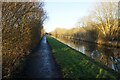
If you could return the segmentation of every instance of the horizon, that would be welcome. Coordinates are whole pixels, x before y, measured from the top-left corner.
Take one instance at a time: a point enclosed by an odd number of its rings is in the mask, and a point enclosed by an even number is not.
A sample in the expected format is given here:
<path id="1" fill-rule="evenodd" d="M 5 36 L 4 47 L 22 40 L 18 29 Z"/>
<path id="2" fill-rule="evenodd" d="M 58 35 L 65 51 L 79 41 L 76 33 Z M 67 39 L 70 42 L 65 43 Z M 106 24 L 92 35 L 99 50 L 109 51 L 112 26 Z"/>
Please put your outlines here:
<path id="1" fill-rule="evenodd" d="M 44 27 L 45 31 L 48 32 L 54 31 L 56 28 L 61 28 L 70 29 L 76 27 L 76 23 L 82 18 L 85 16 L 89 15 L 89 14 L 94 6 L 95 6 L 95 2 L 45 2 L 45 6 L 44 7 L 47 12 L 48 18 L 49 19 L 45 22 Z"/>

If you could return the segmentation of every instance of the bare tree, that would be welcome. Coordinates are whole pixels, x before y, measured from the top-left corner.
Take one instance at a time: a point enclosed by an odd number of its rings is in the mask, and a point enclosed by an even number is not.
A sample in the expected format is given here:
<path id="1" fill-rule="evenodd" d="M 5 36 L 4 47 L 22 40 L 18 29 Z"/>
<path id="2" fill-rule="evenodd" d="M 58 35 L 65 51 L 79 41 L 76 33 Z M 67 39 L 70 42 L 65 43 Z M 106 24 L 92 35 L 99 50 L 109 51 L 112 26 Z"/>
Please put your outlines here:
<path id="1" fill-rule="evenodd" d="M 114 40 L 115 36 L 118 35 L 118 27 L 119 29 L 118 24 L 118 3 L 112 2 L 102 2 L 98 5 L 97 6 L 95 10 L 94 11 L 94 16 L 95 14 L 94 19 L 98 24 L 96 25 L 96 29 L 97 28 L 102 32 L 100 33 L 104 33 L 103 34 L 106 38 L 107 39 L 109 40 L 110 39 Z"/>

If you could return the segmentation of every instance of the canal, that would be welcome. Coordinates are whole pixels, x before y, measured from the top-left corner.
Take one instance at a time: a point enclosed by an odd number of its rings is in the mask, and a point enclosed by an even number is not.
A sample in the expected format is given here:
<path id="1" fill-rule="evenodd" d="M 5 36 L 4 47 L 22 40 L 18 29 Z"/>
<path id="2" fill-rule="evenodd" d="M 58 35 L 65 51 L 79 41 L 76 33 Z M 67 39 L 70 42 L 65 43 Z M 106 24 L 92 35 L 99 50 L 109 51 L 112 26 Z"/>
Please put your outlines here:
<path id="1" fill-rule="evenodd" d="M 60 39 L 56 39 L 71 47 L 75 49 L 80 52 L 81 52 L 86 55 L 103 64 L 104 65 L 105 65 L 114 70 L 118 72 L 120 72 L 120 48 L 107 47 L 107 46 L 100 45 L 88 42 L 80 41 L 76 40 L 72 40 L 71 38 L 71 40 L 66 38 L 58 38 Z"/>

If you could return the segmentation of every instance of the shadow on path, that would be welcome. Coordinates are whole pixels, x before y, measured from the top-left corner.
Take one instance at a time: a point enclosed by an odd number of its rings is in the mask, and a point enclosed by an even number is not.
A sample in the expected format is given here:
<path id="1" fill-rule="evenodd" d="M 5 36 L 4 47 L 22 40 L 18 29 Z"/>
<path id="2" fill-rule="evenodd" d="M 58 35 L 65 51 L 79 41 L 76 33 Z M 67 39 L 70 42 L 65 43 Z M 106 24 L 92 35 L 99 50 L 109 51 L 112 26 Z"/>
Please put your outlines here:
<path id="1" fill-rule="evenodd" d="M 25 63 L 25 65 L 21 74 L 19 77 L 22 78 L 60 78 L 61 76 L 60 77 L 60 72 L 59 72 L 54 60 L 52 54 L 50 47 L 47 42 L 46 37 L 47 36 L 44 36 L 41 41 L 40 46 L 37 47 L 39 47 L 37 51 L 34 53 L 30 54 Z"/>

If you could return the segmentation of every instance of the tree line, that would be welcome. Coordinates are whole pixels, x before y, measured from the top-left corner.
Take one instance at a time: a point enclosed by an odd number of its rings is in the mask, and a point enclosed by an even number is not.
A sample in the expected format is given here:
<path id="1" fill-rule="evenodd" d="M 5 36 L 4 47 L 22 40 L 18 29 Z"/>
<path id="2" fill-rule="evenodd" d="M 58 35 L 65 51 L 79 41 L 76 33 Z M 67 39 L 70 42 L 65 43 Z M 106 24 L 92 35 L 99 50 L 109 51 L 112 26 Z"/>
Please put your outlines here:
<path id="1" fill-rule="evenodd" d="M 43 24 L 46 18 L 47 18 L 46 13 L 43 7 L 44 5 L 44 3 L 42 2 L 9 2 L 3 2 L 2 5 L 2 27 L 3 25 L 2 34 L 2 54 L 3 62 L 2 67 L 3 65 L 2 74 L 3 78 L 6 77 L 10 77 L 11 73 L 19 64 L 20 60 L 30 53 L 35 47 L 39 42 L 41 37 L 42 37 L 44 33 Z"/>
<path id="2" fill-rule="evenodd" d="M 65 29 L 60 29 L 58 28 L 54 31 L 50 33 L 55 36 L 57 35 L 66 37 L 71 38 L 75 40 L 82 40 L 86 41 L 93 42 L 100 44 L 102 44 L 110 46 L 120 46 L 120 27 L 119 20 L 120 22 L 119 15 L 119 10 L 118 3 L 116 2 L 100 2 L 102 3 L 97 3 L 97 5 L 95 7 L 88 16 L 85 16 L 77 22 L 76 27 L 72 29 L 67 30 Z"/>

